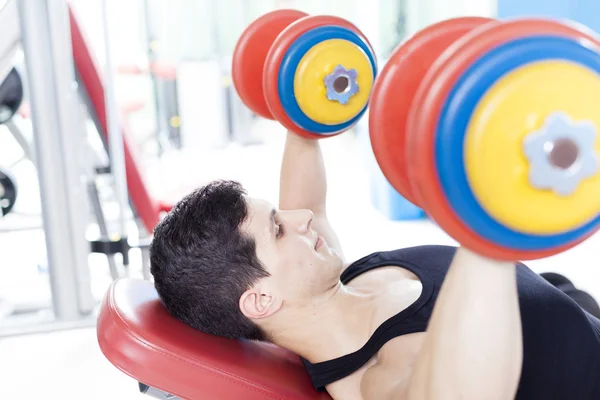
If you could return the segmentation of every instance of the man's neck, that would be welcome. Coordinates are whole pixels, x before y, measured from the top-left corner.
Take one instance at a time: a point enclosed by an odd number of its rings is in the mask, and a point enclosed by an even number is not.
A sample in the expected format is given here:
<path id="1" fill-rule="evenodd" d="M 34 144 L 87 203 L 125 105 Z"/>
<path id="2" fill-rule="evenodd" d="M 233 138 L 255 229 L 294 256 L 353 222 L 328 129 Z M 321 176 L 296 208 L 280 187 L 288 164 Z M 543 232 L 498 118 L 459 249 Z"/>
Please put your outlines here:
<path id="1" fill-rule="evenodd" d="M 374 300 L 376 295 L 359 291 L 339 283 L 319 304 L 293 311 L 294 318 L 279 324 L 279 328 L 283 325 L 284 329 L 279 329 L 275 337 L 275 343 L 292 351 L 312 363 L 316 363 L 332 359 L 356 351 L 367 341 L 371 334 L 370 324 L 374 310 Z"/>

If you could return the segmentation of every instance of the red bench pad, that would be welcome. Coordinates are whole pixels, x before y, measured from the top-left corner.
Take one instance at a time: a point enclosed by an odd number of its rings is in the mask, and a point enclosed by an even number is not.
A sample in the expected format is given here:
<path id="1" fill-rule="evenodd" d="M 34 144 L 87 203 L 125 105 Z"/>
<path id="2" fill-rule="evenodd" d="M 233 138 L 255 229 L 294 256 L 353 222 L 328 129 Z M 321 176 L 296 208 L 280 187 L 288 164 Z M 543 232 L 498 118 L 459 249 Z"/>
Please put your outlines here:
<path id="1" fill-rule="evenodd" d="M 97 332 L 100 348 L 111 363 L 128 375 L 145 384 L 187 400 L 262 400 L 267 399 L 290 400 L 326 400 L 331 399 L 327 394 L 315 391 L 298 356 L 284 349 L 270 344 L 226 339 L 208 335 L 193 329 L 170 316 L 160 301 L 152 283 L 144 280 L 125 278 L 114 281 L 104 297 L 98 319 Z"/>

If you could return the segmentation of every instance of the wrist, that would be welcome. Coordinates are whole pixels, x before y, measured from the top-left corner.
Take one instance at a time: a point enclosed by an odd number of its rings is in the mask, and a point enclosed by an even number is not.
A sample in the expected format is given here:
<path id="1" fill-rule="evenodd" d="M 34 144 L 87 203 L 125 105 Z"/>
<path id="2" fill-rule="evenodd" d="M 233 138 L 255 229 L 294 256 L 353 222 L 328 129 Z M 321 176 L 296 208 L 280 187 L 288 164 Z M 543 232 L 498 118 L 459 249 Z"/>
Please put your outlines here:
<path id="1" fill-rule="evenodd" d="M 506 273 L 516 269 L 516 262 L 512 261 L 498 260 L 483 256 L 476 252 L 461 245 L 457 250 L 455 255 L 453 264 L 459 265 L 468 269 L 475 269 L 491 271 L 497 271 L 497 273 Z"/>
<path id="2" fill-rule="evenodd" d="M 310 154 L 316 153 L 320 150 L 319 140 L 314 139 L 310 139 L 302 137 L 292 132 L 288 132 L 286 141 L 285 145 L 286 151 L 295 154 L 308 152 Z"/>
<path id="3" fill-rule="evenodd" d="M 307 138 L 297 134 L 289 130 L 287 130 L 287 140 L 295 142 L 299 142 L 309 144 L 314 144 L 318 142 L 318 139 Z"/>

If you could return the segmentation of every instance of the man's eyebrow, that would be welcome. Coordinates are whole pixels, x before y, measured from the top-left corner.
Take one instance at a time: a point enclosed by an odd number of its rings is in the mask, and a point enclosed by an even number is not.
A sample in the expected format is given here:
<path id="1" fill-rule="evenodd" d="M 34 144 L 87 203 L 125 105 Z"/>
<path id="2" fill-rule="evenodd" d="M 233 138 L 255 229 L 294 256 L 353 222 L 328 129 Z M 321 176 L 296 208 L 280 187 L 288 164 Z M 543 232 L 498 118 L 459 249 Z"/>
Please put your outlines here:
<path id="1" fill-rule="evenodd" d="M 270 213 L 270 223 L 269 225 L 271 234 L 273 235 L 275 234 L 274 229 L 274 227 L 276 224 L 275 220 L 276 210 L 273 208 Z"/>

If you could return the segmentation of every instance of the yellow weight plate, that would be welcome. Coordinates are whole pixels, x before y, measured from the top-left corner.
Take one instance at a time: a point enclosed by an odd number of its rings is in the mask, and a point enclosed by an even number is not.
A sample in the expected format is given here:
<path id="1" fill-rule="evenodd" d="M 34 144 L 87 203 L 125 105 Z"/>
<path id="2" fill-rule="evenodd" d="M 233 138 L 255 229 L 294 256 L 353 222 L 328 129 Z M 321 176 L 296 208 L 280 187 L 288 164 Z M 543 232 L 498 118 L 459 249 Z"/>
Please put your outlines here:
<path id="1" fill-rule="evenodd" d="M 330 39 L 313 46 L 302 58 L 297 67 L 294 79 L 294 89 L 297 103 L 304 114 L 315 122 L 327 125 L 337 125 L 348 121 L 355 117 L 365 106 L 368 102 L 373 80 L 373 73 L 371 64 L 367 55 L 362 49 L 355 44 L 342 39 Z M 357 72 L 356 81 L 358 85 L 358 92 L 349 99 L 348 103 L 344 104 L 327 99 L 324 81 L 325 77 L 333 72 L 338 65 L 342 65 L 346 70 L 353 69 Z"/>
<path id="2" fill-rule="evenodd" d="M 550 189 L 539 189 L 532 186 L 530 179 L 532 165 L 526 156 L 524 149 L 524 140 L 533 132 L 540 131 L 549 117 L 558 113 L 568 116 L 576 126 L 582 122 L 598 131 L 600 127 L 600 75 L 580 65 L 563 61 L 545 61 L 527 65 L 508 74 L 491 87 L 481 100 L 472 116 L 465 141 L 465 155 L 466 171 L 471 189 L 480 204 L 494 219 L 508 227 L 520 232 L 534 234 L 557 234 L 580 226 L 600 213 L 600 174 L 596 168 L 595 175 L 582 180 L 572 193 L 560 195 Z M 597 135 L 591 147 L 587 149 L 587 156 L 600 157 L 600 139 Z"/>

